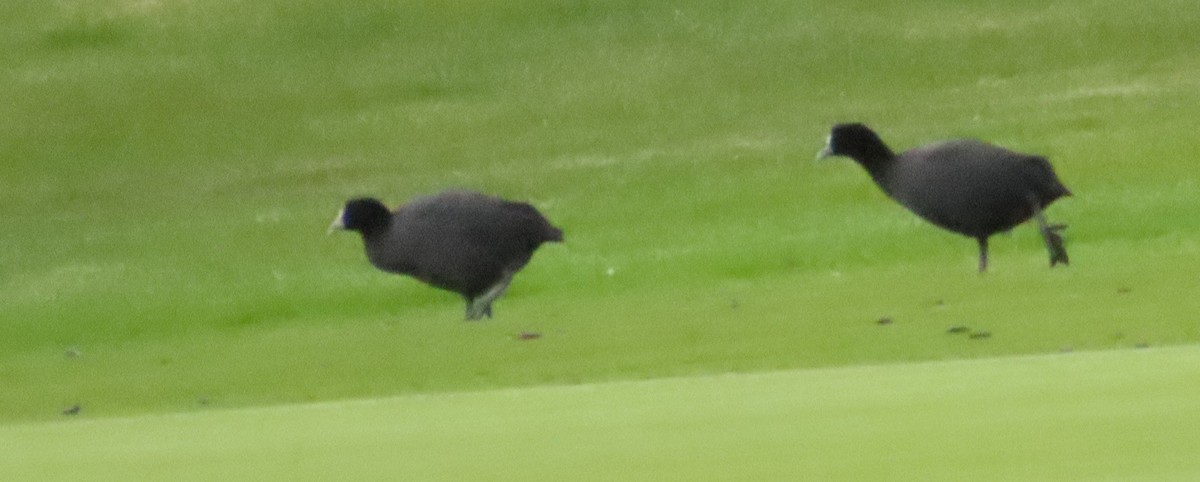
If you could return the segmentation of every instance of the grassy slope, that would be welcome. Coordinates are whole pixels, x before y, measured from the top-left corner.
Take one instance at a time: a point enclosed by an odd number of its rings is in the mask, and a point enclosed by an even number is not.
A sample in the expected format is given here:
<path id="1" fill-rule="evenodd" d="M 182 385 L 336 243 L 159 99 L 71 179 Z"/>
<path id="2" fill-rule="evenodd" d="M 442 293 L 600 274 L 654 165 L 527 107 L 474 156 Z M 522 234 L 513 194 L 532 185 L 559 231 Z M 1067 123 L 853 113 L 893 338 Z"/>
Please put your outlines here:
<path id="1" fill-rule="evenodd" d="M 1196 174 L 1187 161 L 1199 145 L 1192 133 L 1200 61 L 1193 56 L 1199 14 L 1185 1 L 1008 2 L 991 7 L 928 0 L 880 10 L 866 2 L 486 2 L 111 2 L 0 5 L 5 116 L 0 119 L 0 294 L 1 419 L 46 419 L 79 402 L 87 415 L 128 414 L 435 391 L 1025 353 L 1197 342 Z M 974 275 L 972 243 L 921 224 L 884 199 L 854 165 L 809 163 L 832 121 L 871 121 L 898 147 L 963 134 L 1049 155 L 1078 196 L 1055 206 L 1051 217 L 1071 223 L 1072 268 L 1048 271 L 1035 235 L 1026 228 L 994 243 L 994 273 Z M 394 201 L 447 186 L 467 186 L 534 201 L 567 230 L 568 245 L 543 250 L 487 324 L 463 324 L 455 297 L 372 272 L 352 238 L 321 238 L 322 230 L 344 197 L 369 192 Z M 991 330 L 994 337 L 977 343 L 942 334 L 956 323 Z M 522 330 L 542 331 L 544 339 L 522 344 L 510 336 Z M 898 320 L 888 328 L 873 325 L 883 315 Z"/>
<path id="2" fill-rule="evenodd" d="M 1200 396 L 1200 348 L 1185 347 L 830 369 L 400 397 L 390 399 L 173 415 L 0 426 L 0 447 L 11 462 L 0 465 L 0 475 L 9 480 L 754 480 L 1090 481 L 1103 480 L 1185 481 L 1200 476 L 1195 400 Z"/>

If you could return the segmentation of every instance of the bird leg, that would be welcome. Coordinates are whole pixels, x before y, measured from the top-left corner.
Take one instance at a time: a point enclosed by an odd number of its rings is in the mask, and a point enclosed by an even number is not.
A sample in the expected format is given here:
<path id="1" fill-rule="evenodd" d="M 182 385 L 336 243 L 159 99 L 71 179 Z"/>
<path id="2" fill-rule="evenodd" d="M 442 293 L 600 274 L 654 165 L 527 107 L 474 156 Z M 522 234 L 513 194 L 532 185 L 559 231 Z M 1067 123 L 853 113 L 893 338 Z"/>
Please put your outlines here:
<path id="1" fill-rule="evenodd" d="M 1050 266 L 1052 267 L 1059 263 L 1069 266 L 1069 259 L 1065 249 L 1063 239 L 1059 232 L 1065 229 L 1068 226 L 1064 224 L 1049 224 L 1044 214 L 1035 202 L 1034 207 L 1035 218 L 1038 222 L 1039 228 L 1050 256 Z"/>
<path id="2" fill-rule="evenodd" d="M 985 235 L 977 238 L 978 243 L 980 251 L 979 264 L 979 272 L 982 273 L 986 272 L 988 253 L 988 239 Z"/>
<path id="3" fill-rule="evenodd" d="M 485 316 L 491 319 L 492 315 L 492 302 L 504 294 L 512 280 L 512 274 L 506 274 L 496 283 L 489 288 L 483 293 L 473 299 L 468 300 L 466 314 L 466 319 L 469 321 L 479 320 Z"/>

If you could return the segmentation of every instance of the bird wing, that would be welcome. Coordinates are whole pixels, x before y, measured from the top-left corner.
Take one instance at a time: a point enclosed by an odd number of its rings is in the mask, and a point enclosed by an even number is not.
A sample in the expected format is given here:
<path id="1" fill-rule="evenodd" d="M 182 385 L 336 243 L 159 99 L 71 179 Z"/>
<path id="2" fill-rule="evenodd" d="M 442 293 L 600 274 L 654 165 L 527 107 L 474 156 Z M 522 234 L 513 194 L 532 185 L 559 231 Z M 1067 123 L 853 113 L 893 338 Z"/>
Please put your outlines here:
<path id="1" fill-rule="evenodd" d="M 474 293 L 491 285 L 500 277 L 518 270 L 528 262 L 534 250 L 546 240 L 545 231 L 549 224 L 532 206 L 474 193 L 453 191 L 417 199 L 397 210 L 398 222 L 394 223 L 396 232 L 392 234 L 404 251 L 396 257 L 411 265 L 409 274 L 438 286 L 462 293 Z"/>
<path id="2" fill-rule="evenodd" d="M 915 213 L 939 226 L 971 236 L 1007 229 L 1027 218 L 1030 213 L 1030 195 L 1037 195 L 1040 189 L 1034 181 L 1039 175 L 1030 169 L 1037 164 L 1033 159 L 1040 159 L 974 140 L 960 140 L 938 143 L 914 149 L 901 155 L 897 162 L 907 164 L 896 170 L 891 195 Z"/>

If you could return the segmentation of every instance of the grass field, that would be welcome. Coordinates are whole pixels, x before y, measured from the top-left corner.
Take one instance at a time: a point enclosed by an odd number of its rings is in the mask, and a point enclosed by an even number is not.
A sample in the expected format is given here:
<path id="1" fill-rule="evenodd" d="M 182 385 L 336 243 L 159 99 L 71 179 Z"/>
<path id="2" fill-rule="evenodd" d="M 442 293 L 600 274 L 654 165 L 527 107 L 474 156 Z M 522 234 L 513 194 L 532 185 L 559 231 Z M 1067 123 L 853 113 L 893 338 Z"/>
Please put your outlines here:
<path id="1" fill-rule="evenodd" d="M 0 467 L 5 480 L 609 480 L 847 480 L 999 481 L 1194 480 L 1200 469 L 1194 450 L 1200 442 L 1194 413 L 1200 373 L 1200 349 L 1191 347 L 1122 352 L 1099 352 L 998 359 L 843 368 L 484 391 L 186 414 L 0 426 L 0 447 L 13 462 Z"/>
<path id="2" fill-rule="evenodd" d="M 1183 0 L 965 3 L 927 0 L 884 5 L 866 1 L 397 1 L 66 1 L 0 4 L 0 221 L 0 433 L 43 433 L 86 441 L 109 423 L 152 434 L 176 423 L 235 424 L 256 413 L 304 428 L 343 408 L 383 432 L 395 411 L 428 401 L 533 396 L 524 424 L 558 424 L 537 394 L 560 393 L 547 407 L 592 393 L 572 386 L 601 387 L 615 406 L 639 403 L 637 389 L 656 392 L 652 409 L 668 415 L 699 393 L 718 393 L 734 380 L 781 379 L 773 400 L 813 397 L 829 374 L 860 373 L 862 404 L 882 404 L 879 379 L 912 379 L 912 395 L 967 413 L 982 396 L 940 398 L 939 370 L 984 366 L 1018 384 L 1032 366 L 1055 370 L 1063 360 L 1104 360 L 1105 369 L 1079 388 L 1119 411 L 1122 403 L 1170 406 L 1195 390 L 1166 383 L 1194 373 L 1191 347 L 1200 341 L 1200 227 L 1195 120 L 1200 113 L 1200 10 Z M 867 121 L 897 149 L 962 135 L 1048 156 L 1075 195 L 1052 206 L 1050 219 L 1067 223 L 1071 267 L 1049 269 L 1036 231 L 1026 226 L 993 240 L 991 272 L 975 274 L 975 243 L 925 225 L 883 196 L 858 167 L 847 161 L 812 162 L 833 122 Z M 323 232 L 345 198 L 370 193 L 391 203 L 448 187 L 466 187 L 533 202 L 566 232 L 567 244 L 542 248 L 486 323 L 463 323 L 457 297 L 370 269 L 357 239 Z M 809 404 L 740 414 L 732 403 L 679 423 L 694 426 L 709 417 L 759 418 L 731 441 L 748 439 L 777 423 L 798 424 L 826 413 Z M 1099 452 L 1063 452 L 1073 472 L 1044 480 L 1170 479 L 1137 463 L 1096 473 L 1110 458 Z M 660 451 L 637 434 L 669 421 L 635 418 L 599 436 L 630 450 Z M 1062 400 L 1031 391 L 1015 418 L 1039 421 L 1068 412 Z M 1167 410 L 1151 426 L 1197 427 L 1200 418 Z M 552 444 L 552 432 L 528 431 L 494 443 Z M 1158 370 L 1164 383 L 1140 400 L 1136 380 Z M 744 458 L 716 472 L 752 476 L 759 463 Z M 166 473 L 187 467 L 188 456 L 167 453 L 157 466 Z M 1117 424 L 1114 448 L 1147 446 Z M 927 443 L 964 449 L 949 432 L 931 432 Z M 466 428 L 427 426 L 453 441 L 474 434 Z M 53 460 L 63 454 L 33 443 L 29 460 Z M 992 335 L 975 339 L 945 332 L 958 324 Z M 961 459 L 924 460 L 957 475 Z M 904 408 L 918 422 L 934 415 L 913 402 Z M 384 437 L 377 450 L 412 448 Z M 895 440 L 911 426 L 882 427 Z M 449 407 L 439 416 L 481 416 Z M 996 468 L 1015 458 L 997 457 L 980 466 Z M 851 431 L 846 443 L 881 434 Z M 101 453 L 93 466 L 123 463 Z M 649 461 L 628 471 L 656 475 Z M 0 470 L 38 468 L 0 461 Z M 1136 359 L 1163 360 L 1141 371 Z M 456 479 L 452 469 L 427 478 Z M 1184 480 L 1198 468 L 1180 464 Z M 270 442 L 247 434 L 243 444 Z"/>

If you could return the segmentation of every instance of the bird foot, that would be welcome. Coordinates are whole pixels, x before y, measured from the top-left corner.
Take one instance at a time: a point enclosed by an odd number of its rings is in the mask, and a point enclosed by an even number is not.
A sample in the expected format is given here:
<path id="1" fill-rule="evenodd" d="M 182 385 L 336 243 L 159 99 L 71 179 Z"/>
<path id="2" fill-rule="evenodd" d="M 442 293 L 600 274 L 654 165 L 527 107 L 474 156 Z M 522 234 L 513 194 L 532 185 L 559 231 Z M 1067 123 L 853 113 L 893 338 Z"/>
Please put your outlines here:
<path id="1" fill-rule="evenodd" d="M 492 308 L 489 300 L 485 303 L 480 300 L 476 300 L 468 305 L 466 316 L 466 321 L 478 321 L 485 317 L 491 320 L 492 316 Z"/>
<path id="2" fill-rule="evenodd" d="M 492 318 L 492 303 L 504 293 L 511 282 L 511 274 L 504 277 L 482 294 L 473 299 L 469 299 L 467 303 L 466 318 L 469 321 L 473 321 L 478 320 L 484 317 Z"/>
<path id="3" fill-rule="evenodd" d="M 1050 266 L 1052 267 L 1058 264 L 1069 265 L 1069 258 L 1065 249 L 1063 237 L 1058 233 L 1068 227 L 1064 224 L 1055 224 L 1053 225 L 1047 225 L 1042 231 L 1046 246 L 1050 256 Z"/>

